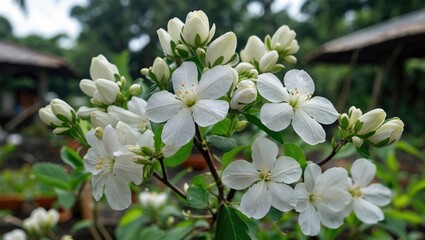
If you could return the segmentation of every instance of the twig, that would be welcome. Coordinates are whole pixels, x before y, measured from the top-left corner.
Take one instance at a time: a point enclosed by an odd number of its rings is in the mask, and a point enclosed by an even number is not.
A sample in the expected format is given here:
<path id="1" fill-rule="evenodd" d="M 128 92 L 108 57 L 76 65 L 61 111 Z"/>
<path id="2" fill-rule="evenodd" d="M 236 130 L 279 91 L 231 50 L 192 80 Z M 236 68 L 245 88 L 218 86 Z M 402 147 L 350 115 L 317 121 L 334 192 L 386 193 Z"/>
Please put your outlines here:
<path id="1" fill-rule="evenodd" d="M 175 186 L 175 185 L 168 181 L 168 179 L 164 177 L 162 177 L 156 172 L 154 172 L 153 175 L 154 176 L 164 184 L 171 188 L 173 191 L 183 198 L 186 199 L 186 196 L 184 192 L 180 189 Z"/>
<path id="2" fill-rule="evenodd" d="M 321 166 L 325 164 L 333 158 L 339 151 L 347 142 L 347 141 L 348 140 L 344 139 L 337 144 L 335 146 L 330 154 L 324 159 L 317 162 L 315 163 L 320 166 Z"/>
<path id="3" fill-rule="evenodd" d="M 229 203 L 233 198 L 236 192 L 236 190 L 234 189 L 230 189 L 230 190 L 226 198 L 226 199 Z"/>

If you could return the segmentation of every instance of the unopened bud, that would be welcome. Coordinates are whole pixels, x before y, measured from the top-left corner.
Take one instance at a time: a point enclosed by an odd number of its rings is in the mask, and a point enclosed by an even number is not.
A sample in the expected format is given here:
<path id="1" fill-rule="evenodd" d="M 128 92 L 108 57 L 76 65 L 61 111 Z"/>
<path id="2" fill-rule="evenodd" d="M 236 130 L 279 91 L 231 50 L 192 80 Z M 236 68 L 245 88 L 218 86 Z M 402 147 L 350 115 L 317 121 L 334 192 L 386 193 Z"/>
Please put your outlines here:
<path id="1" fill-rule="evenodd" d="M 238 121 L 235 126 L 235 131 L 237 131 L 238 132 L 244 130 L 248 123 L 248 121 L 242 120 L 243 121 Z"/>
<path id="2" fill-rule="evenodd" d="M 362 124 L 361 128 L 360 129 L 357 133 L 357 135 L 361 136 L 369 134 L 374 131 L 384 122 L 386 115 L 385 111 L 381 109 L 375 109 L 368 112 L 363 115 L 358 119 Z"/>
<path id="3" fill-rule="evenodd" d="M 144 76 L 148 76 L 149 74 L 149 69 L 147 68 L 142 68 L 140 71 L 140 73 Z"/>
<path id="4" fill-rule="evenodd" d="M 96 127 L 95 130 L 95 136 L 100 140 L 102 140 L 104 132 L 104 129 L 101 127 Z"/>
<path id="5" fill-rule="evenodd" d="M 141 147 L 142 155 L 147 156 L 152 156 L 153 154 L 153 150 L 150 148 L 146 146 L 142 146 L 144 147 Z"/>
<path id="6" fill-rule="evenodd" d="M 90 71 L 90 75 L 93 81 L 97 80 L 98 79 L 104 79 L 115 82 L 115 75 L 119 75 L 119 73 L 117 67 L 109 62 L 103 55 L 98 55 L 97 57 L 93 57 L 91 62 Z"/>
<path id="7" fill-rule="evenodd" d="M 103 103 L 109 105 L 115 102 L 117 98 L 117 96 L 120 91 L 120 89 L 117 83 L 103 79 L 99 79 L 95 81 L 95 83 L 96 87 L 99 94 Z"/>
<path id="8" fill-rule="evenodd" d="M 119 81 L 123 87 L 124 85 L 125 87 L 126 82 L 127 82 L 125 77 L 123 76 L 121 76 Z"/>
<path id="9" fill-rule="evenodd" d="M 70 122 L 72 122 L 74 120 L 75 114 L 75 110 L 68 104 L 64 101 L 60 99 L 53 99 L 50 104 L 53 112 L 59 119 L 61 117 L 59 116 L 63 116 Z M 66 119 L 61 119 L 64 120 Z"/>
<path id="10" fill-rule="evenodd" d="M 133 96 L 137 96 L 141 94 L 142 90 L 140 85 L 138 84 L 132 84 L 129 89 L 130 94 Z"/>
<path id="11" fill-rule="evenodd" d="M 183 186 L 183 190 L 187 195 L 187 192 L 189 188 L 189 186 L 187 182 L 185 182 Z"/>
<path id="12" fill-rule="evenodd" d="M 398 141 L 401 136 L 404 129 L 404 124 L 399 118 L 395 118 L 386 122 L 380 126 L 372 136 L 367 139 L 372 143 L 376 145 L 378 145 L 385 144 L 383 145 L 391 144 L 397 141 Z"/>
<path id="13" fill-rule="evenodd" d="M 64 123 L 61 120 L 56 117 L 51 108 L 51 105 L 47 105 L 46 107 L 40 109 L 39 112 L 39 116 L 43 123 L 50 126 L 54 125 L 56 126 L 60 126 Z"/>
<path id="14" fill-rule="evenodd" d="M 277 51 L 273 50 L 263 55 L 263 56 L 260 60 L 259 65 L 259 69 L 262 73 L 267 72 L 271 72 L 273 68 L 276 64 L 278 60 L 279 56 Z"/>
<path id="15" fill-rule="evenodd" d="M 58 127 L 54 129 L 53 132 L 55 135 L 60 135 L 70 130 L 70 128 L 68 127 Z"/>
<path id="16" fill-rule="evenodd" d="M 143 156 L 137 155 L 139 156 L 134 156 L 133 159 L 136 163 L 144 165 L 151 165 L 153 162 L 151 158 L 149 157 Z"/>
<path id="17" fill-rule="evenodd" d="M 360 148 L 361 147 L 363 143 L 363 139 L 355 136 L 353 138 L 352 136 L 352 141 L 356 148 Z"/>

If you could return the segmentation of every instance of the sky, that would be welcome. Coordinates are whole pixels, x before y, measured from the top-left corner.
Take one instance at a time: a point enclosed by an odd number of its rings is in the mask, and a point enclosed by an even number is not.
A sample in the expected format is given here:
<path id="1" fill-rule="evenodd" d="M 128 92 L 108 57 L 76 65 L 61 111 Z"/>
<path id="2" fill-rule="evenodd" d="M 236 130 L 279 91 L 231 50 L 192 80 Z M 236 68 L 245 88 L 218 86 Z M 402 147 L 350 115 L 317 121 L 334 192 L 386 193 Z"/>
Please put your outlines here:
<path id="1" fill-rule="evenodd" d="M 74 41 L 79 34 L 81 28 L 77 20 L 69 16 L 71 8 L 76 5 L 82 5 L 86 4 L 87 0 L 27 0 L 27 14 L 25 14 L 13 0 L 0 0 L 0 16 L 6 17 L 12 24 L 14 34 L 19 37 L 23 37 L 32 34 L 40 35 L 48 38 L 63 33 L 67 34 L 70 37 L 61 43 L 63 47 L 71 47 Z M 275 12 L 288 7 L 290 15 L 296 17 L 303 0 L 276 0 L 272 8 Z M 260 9 L 254 3 L 250 8 L 254 13 Z"/>

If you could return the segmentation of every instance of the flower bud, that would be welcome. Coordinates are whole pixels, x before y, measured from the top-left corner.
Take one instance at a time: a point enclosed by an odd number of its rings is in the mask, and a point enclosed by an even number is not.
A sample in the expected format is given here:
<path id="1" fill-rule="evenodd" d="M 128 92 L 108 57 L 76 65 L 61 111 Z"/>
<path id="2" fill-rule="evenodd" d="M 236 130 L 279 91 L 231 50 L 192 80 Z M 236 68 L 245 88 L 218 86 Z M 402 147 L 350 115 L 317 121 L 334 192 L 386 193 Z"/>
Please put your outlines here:
<path id="1" fill-rule="evenodd" d="M 231 60 L 234 55 L 236 50 L 237 40 L 236 35 L 232 32 L 227 32 L 216 39 L 209 45 L 206 51 L 206 61 L 208 66 L 211 67 L 216 66 L 214 65 L 226 64 Z"/>
<path id="2" fill-rule="evenodd" d="M 349 117 L 349 127 L 352 127 L 362 115 L 362 111 L 360 109 L 353 106 L 351 107 L 350 108 L 348 113 Z"/>
<path id="3" fill-rule="evenodd" d="M 15 229 L 15 230 L 8 232 L 3 235 L 3 240 L 26 240 L 27 238 L 27 237 L 24 231 L 20 229 Z"/>
<path id="4" fill-rule="evenodd" d="M 189 53 L 189 49 L 186 45 L 182 44 L 178 44 L 176 47 L 176 51 L 179 56 L 183 57 L 187 57 Z"/>
<path id="5" fill-rule="evenodd" d="M 110 125 L 114 127 L 118 123 L 118 119 L 112 115 L 101 111 L 95 111 L 91 114 L 90 118 L 95 128 L 96 127 L 100 127 L 104 128 L 108 125 Z"/>
<path id="6" fill-rule="evenodd" d="M 200 11 L 195 11 L 188 13 L 182 33 L 183 38 L 186 43 L 193 47 L 203 46 L 209 42 L 213 36 L 215 32 L 215 23 L 210 30 L 209 25 L 209 21 L 207 15 L 203 11 L 199 10 Z"/>
<path id="7" fill-rule="evenodd" d="M 361 116 L 358 120 L 362 123 L 362 125 L 360 129 L 357 133 L 357 135 L 361 136 L 369 134 L 374 131 L 384 122 L 386 115 L 385 111 L 381 109 L 378 108 L 370 111 Z"/>
<path id="8" fill-rule="evenodd" d="M 54 125 L 56 126 L 60 126 L 64 123 L 61 120 L 56 117 L 51 108 L 51 105 L 47 105 L 47 106 L 40 109 L 39 112 L 39 116 L 43 123 L 50 126 Z"/>
<path id="9" fill-rule="evenodd" d="M 172 41 L 177 44 L 178 44 L 180 40 L 180 36 L 182 32 L 183 26 L 184 28 L 184 23 L 179 19 L 175 17 L 175 18 L 172 19 L 168 21 L 167 28 L 167 30 L 170 36 L 171 40 Z"/>
<path id="10" fill-rule="evenodd" d="M 90 75 L 93 81 L 99 79 L 104 79 L 108 80 L 116 82 L 115 81 L 115 74 L 119 76 L 119 73 L 117 67 L 109 62 L 104 56 L 100 54 L 96 57 L 92 58 L 90 69 Z"/>
<path id="11" fill-rule="evenodd" d="M 252 69 L 255 69 L 255 65 L 254 67 L 252 64 L 245 62 L 240 62 L 235 68 L 235 69 L 239 74 L 243 74 L 241 73 L 249 71 Z"/>
<path id="12" fill-rule="evenodd" d="M 68 127 L 58 127 L 54 129 L 53 132 L 55 135 L 60 135 L 70 130 L 70 128 Z"/>
<path id="13" fill-rule="evenodd" d="M 404 129 L 404 123 L 399 118 L 395 118 L 386 122 L 380 126 L 372 136 L 367 139 L 372 143 L 376 145 L 379 145 L 383 143 L 388 145 L 393 143 L 399 140 L 401 136 Z"/>
<path id="14" fill-rule="evenodd" d="M 297 58 L 295 56 L 291 55 L 287 56 L 286 55 L 283 59 L 283 61 L 287 62 L 289 64 L 296 64 L 297 62 Z"/>
<path id="15" fill-rule="evenodd" d="M 265 44 L 261 41 L 261 39 L 256 36 L 250 36 L 245 47 L 240 53 L 241 60 L 244 62 L 251 62 L 254 60 L 258 62 L 260 61 L 260 60 L 266 52 L 266 48 Z"/>
<path id="16" fill-rule="evenodd" d="M 246 106 L 247 104 L 251 103 L 256 100 L 257 95 L 257 91 L 256 86 L 254 82 L 250 80 L 245 80 L 238 83 L 237 88 L 234 93 L 231 100 L 230 105 L 231 109 L 240 109 Z"/>
<path id="17" fill-rule="evenodd" d="M 97 89 L 96 88 L 94 81 L 86 79 L 82 79 L 79 84 L 79 86 L 82 92 L 88 96 L 91 97 L 93 97 Z"/>
<path id="18" fill-rule="evenodd" d="M 61 114 L 63 116 L 70 122 L 72 122 L 74 117 L 75 117 L 75 110 L 68 104 L 64 101 L 60 99 L 53 99 L 50 104 L 51 106 L 52 111 L 59 119 Z"/>
<path id="19" fill-rule="evenodd" d="M 104 139 L 103 138 L 104 130 L 102 127 L 96 127 L 94 131 L 94 135 L 100 140 Z"/>
<path id="20" fill-rule="evenodd" d="M 174 55 L 171 47 L 171 38 L 168 32 L 161 28 L 162 29 L 157 30 L 157 34 L 160 42 L 161 47 L 163 51 L 166 56 L 170 56 L 172 57 Z"/>
<path id="21" fill-rule="evenodd" d="M 187 195 L 187 192 L 189 188 L 189 186 L 187 182 L 185 182 L 183 186 L 183 190 Z"/>
<path id="22" fill-rule="evenodd" d="M 97 87 L 97 92 L 100 96 L 101 98 L 101 102 L 107 105 L 113 104 L 116 101 L 118 93 L 120 92 L 120 89 L 118 85 L 114 82 L 103 79 L 99 79 L 95 81 L 96 89 Z M 96 98 L 96 93 L 95 96 Z"/>
<path id="23" fill-rule="evenodd" d="M 259 64 L 259 68 L 260 72 L 264 73 L 265 72 L 271 72 L 273 68 L 276 64 L 278 60 L 279 56 L 277 52 L 278 51 L 273 50 L 269 52 L 263 55 L 263 56 L 260 60 Z"/>
<path id="24" fill-rule="evenodd" d="M 141 94 L 142 90 L 142 89 L 140 85 L 141 84 L 132 84 L 129 89 L 130 94 L 133 96 L 137 96 Z"/>
<path id="25" fill-rule="evenodd" d="M 247 126 L 248 122 L 249 121 L 241 120 L 243 121 L 238 121 L 235 126 L 235 131 L 239 132 L 243 130 Z"/>
<path id="26" fill-rule="evenodd" d="M 57 210 L 53 208 L 52 208 L 47 211 L 47 217 L 45 223 L 45 227 L 49 229 L 55 226 L 58 222 L 59 218 L 59 214 Z"/>
<path id="27" fill-rule="evenodd" d="M 361 138 L 354 136 L 353 138 L 352 136 L 352 141 L 356 148 L 360 148 L 362 145 L 364 140 Z"/>
<path id="28" fill-rule="evenodd" d="M 170 77 L 170 72 L 168 64 L 161 58 L 157 57 L 158 58 L 155 58 L 151 71 L 155 76 L 158 82 L 159 83 L 164 84 L 162 83 L 167 83 Z"/>
<path id="29" fill-rule="evenodd" d="M 140 73 L 144 76 L 148 76 L 149 74 L 149 69 L 147 68 L 142 68 L 140 71 Z"/>
<path id="30" fill-rule="evenodd" d="M 279 52 L 280 52 L 289 46 L 295 38 L 296 34 L 293 30 L 290 29 L 287 25 L 283 25 L 278 29 L 272 37 L 271 40 L 271 49 L 269 50 L 275 50 Z"/>

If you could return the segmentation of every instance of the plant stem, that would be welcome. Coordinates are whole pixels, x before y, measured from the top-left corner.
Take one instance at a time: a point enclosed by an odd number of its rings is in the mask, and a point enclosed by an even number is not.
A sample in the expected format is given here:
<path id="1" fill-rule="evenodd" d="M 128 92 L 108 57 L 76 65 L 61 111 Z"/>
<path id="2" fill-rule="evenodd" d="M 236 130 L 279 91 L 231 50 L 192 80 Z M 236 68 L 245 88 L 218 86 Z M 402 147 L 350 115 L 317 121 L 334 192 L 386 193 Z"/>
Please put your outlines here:
<path id="1" fill-rule="evenodd" d="M 162 177 L 156 172 L 154 172 L 153 175 L 154 176 L 160 181 L 164 184 L 169 187 L 176 193 L 184 199 L 186 199 L 186 195 L 185 194 L 182 190 L 178 188 L 173 184 L 170 182 L 169 181 L 165 174 L 164 173 L 164 177 Z"/>
<path id="2" fill-rule="evenodd" d="M 233 198 L 236 192 L 236 190 L 234 189 L 230 189 L 230 190 L 226 198 L 226 199 L 229 203 Z"/>
<path id="3" fill-rule="evenodd" d="M 219 196 L 219 200 L 225 200 L 223 185 L 213 161 L 213 158 L 207 146 L 204 146 L 202 136 L 200 132 L 199 126 L 196 125 L 195 144 L 203 156 L 218 187 Z"/>
<path id="4" fill-rule="evenodd" d="M 339 143 L 335 145 L 331 153 L 324 159 L 317 162 L 315 163 L 321 166 L 325 164 L 333 158 L 347 142 L 347 140 L 346 139 L 342 139 Z"/>

